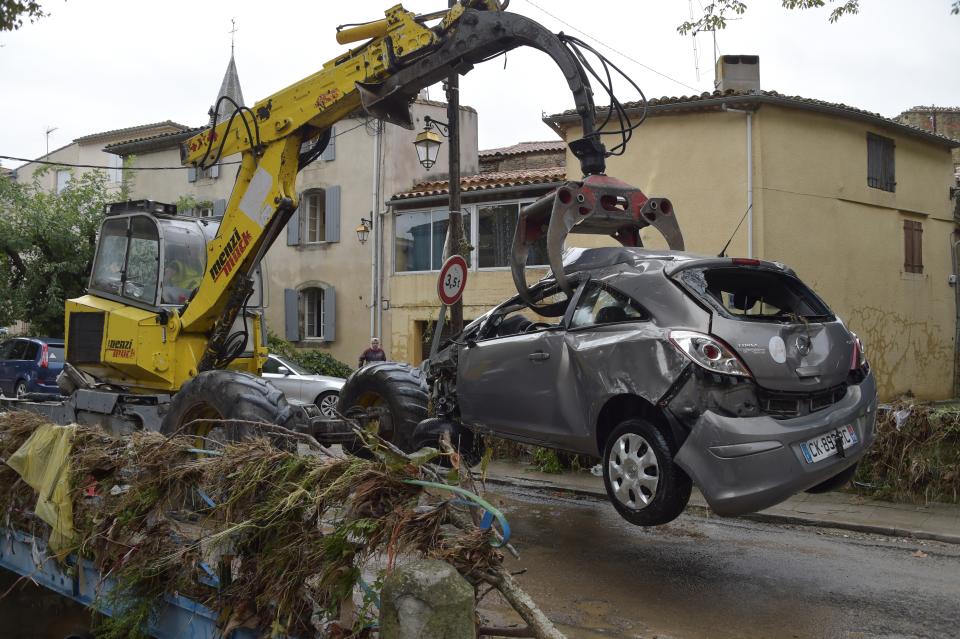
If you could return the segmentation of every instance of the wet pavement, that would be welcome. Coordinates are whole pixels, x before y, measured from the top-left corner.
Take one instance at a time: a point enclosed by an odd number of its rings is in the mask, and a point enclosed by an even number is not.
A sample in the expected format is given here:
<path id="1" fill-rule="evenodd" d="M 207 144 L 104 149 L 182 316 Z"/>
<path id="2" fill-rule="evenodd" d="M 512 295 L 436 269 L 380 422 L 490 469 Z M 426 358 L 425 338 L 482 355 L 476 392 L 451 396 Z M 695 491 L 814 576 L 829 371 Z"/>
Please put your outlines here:
<path id="1" fill-rule="evenodd" d="M 511 570 L 528 570 L 517 579 L 571 639 L 603 637 L 684 638 L 771 638 L 960 637 L 960 546 L 931 541 L 921 542 L 838 530 L 778 525 L 685 515 L 669 525 L 651 529 L 636 528 L 622 520 L 609 504 L 589 498 L 555 497 L 497 486 L 491 497 L 505 509 L 521 559 L 509 563 Z M 484 607 L 495 622 L 503 622 L 501 607 L 489 600 Z"/>
<path id="2" fill-rule="evenodd" d="M 90 613 L 78 604 L 30 582 L 4 569 L 0 569 L 0 618 L 0 636 L 4 639 L 61 639 L 89 628 L 90 622 Z"/>

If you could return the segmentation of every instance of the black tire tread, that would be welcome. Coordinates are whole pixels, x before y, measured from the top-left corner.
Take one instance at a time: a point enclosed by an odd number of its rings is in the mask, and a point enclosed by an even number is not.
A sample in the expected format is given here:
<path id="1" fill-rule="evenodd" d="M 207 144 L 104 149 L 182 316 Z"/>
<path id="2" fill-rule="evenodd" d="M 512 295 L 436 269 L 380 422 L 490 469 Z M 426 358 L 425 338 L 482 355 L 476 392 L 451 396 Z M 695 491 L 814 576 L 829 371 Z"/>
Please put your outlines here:
<path id="1" fill-rule="evenodd" d="M 413 452 L 410 438 L 416 425 L 427 417 L 429 397 L 426 381 L 421 370 L 410 365 L 393 362 L 380 362 L 367 365 L 357 370 L 348 378 L 340 392 L 338 411 L 345 415 L 356 405 L 361 395 L 372 391 L 384 398 L 390 409 L 393 431 L 386 439 L 406 452 Z M 343 446 L 350 452 L 361 453 L 362 446 L 358 443 Z"/>

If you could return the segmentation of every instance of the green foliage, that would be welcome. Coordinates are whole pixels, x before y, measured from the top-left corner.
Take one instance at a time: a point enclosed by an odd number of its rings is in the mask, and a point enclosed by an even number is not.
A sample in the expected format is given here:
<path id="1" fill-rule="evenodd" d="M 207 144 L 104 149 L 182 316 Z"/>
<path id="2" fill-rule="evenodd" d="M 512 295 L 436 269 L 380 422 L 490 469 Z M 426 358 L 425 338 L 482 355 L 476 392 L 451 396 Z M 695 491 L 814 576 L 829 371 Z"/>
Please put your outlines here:
<path id="1" fill-rule="evenodd" d="M 533 455 L 533 462 L 535 466 L 540 472 L 552 474 L 559 474 L 563 472 L 563 467 L 556 451 L 552 449 L 542 448 L 534 448 Z"/>
<path id="2" fill-rule="evenodd" d="M 196 210 L 200 208 L 209 207 L 213 207 L 213 202 L 209 200 L 199 200 L 191 195 L 181 195 L 176 202 L 177 212 L 183 213 Z"/>
<path id="3" fill-rule="evenodd" d="M 0 32 L 5 31 L 12 31 L 21 27 L 23 18 L 27 18 L 31 23 L 48 15 L 40 7 L 39 3 L 34 0 L 0 0 Z"/>
<path id="4" fill-rule="evenodd" d="M 104 205 L 116 197 L 108 191 L 106 173 L 97 171 L 74 174 L 67 186 L 60 194 L 41 188 L 39 178 L 51 169 L 40 169 L 35 175 L 33 185 L 24 185 L 0 176 L 0 315 L 0 326 L 19 320 L 31 323 L 31 333 L 62 336 L 64 331 L 64 300 L 84 294 L 93 259 L 98 229 L 103 217 Z"/>
<path id="5" fill-rule="evenodd" d="M 703 13 L 699 19 L 686 22 L 677 27 L 677 31 L 682 35 L 704 31 L 711 31 L 723 29 L 727 26 L 727 20 L 732 16 L 740 16 L 746 12 L 747 5 L 740 0 L 716 0 L 703 6 Z M 815 9 L 822 8 L 829 4 L 831 8 L 829 23 L 835 23 L 844 15 L 860 13 L 860 0 L 781 0 L 782 6 L 787 9 Z M 951 5 L 951 14 L 960 14 L 960 0 L 954 0 Z"/>
<path id="6" fill-rule="evenodd" d="M 295 347 L 288 341 L 270 332 L 268 338 L 268 347 L 270 352 L 290 359 L 313 374 L 318 374 L 346 378 L 352 373 L 352 369 L 346 364 L 338 360 L 327 352 L 314 349 L 299 349 Z"/>

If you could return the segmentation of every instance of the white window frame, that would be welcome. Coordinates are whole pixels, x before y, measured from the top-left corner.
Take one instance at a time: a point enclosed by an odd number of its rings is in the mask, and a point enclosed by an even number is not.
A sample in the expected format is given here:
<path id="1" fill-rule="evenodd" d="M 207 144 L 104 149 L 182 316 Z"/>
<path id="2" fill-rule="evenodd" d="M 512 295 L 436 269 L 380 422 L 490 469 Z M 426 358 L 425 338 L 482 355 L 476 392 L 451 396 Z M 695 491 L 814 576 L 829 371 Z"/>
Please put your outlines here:
<path id="1" fill-rule="evenodd" d="M 67 188 L 72 177 L 70 171 L 66 169 L 56 170 L 55 176 L 56 182 L 56 193 L 59 194 L 63 192 Z"/>
<path id="2" fill-rule="evenodd" d="M 325 312 L 324 309 L 324 290 L 319 287 L 310 287 L 303 289 L 300 293 L 302 302 L 301 317 L 303 329 L 303 341 L 324 341 Z M 316 335 L 311 335 L 311 319 L 315 320 Z M 311 310 L 311 301 L 313 301 L 313 307 Z"/>
<path id="3" fill-rule="evenodd" d="M 322 189 L 315 189 L 305 193 L 303 197 L 304 203 L 303 228 L 303 244 L 318 244 L 326 242 L 326 192 Z M 311 231 L 313 231 L 317 239 L 311 239 Z"/>

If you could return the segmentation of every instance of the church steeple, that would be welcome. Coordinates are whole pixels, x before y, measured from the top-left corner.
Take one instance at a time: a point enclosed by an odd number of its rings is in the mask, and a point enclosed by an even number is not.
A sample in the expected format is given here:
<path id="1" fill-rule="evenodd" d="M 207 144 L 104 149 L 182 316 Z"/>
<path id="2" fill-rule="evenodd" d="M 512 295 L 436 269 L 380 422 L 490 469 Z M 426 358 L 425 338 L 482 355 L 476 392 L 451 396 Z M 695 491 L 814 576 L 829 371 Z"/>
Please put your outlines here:
<path id="1" fill-rule="evenodd" d="M 234 55 L 234 37 L 237 30 L 235 25 L 235 21 L 232 18 L 231 41 L 231 56 L 219 91 L 216 96 L 214 104 L 219 100 L 220 96 L 226 95 L 232 99 L 239 105 L 244 105 L 244 101 L 237 70 Z M 225 102 L 220 105 L 216 117 L 217 123 L 227 119 L 232 115 L 234 108 L 231 104 Z"/>

